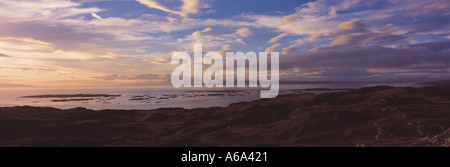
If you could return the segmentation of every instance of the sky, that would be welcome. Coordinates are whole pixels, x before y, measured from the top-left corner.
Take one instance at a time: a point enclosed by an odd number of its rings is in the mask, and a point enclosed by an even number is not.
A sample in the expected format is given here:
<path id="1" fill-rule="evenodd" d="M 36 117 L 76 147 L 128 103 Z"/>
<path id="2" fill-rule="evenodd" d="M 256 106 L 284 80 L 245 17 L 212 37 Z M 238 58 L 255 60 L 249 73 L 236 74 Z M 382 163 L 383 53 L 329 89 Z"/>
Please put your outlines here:
<path id="1" fill-rule="evenodd" d="M 298 0 L 100 0 L 1 0 L 0 5 L 0 86 L 23 85 L 42 86 L 144 86 L 167 85 L 170 81 L 170 74 L 176 66 L 169 64 L 174 51 L 191 51 L 195 43 L 202 43 L 204 51 L 217 51 L 221 53 L 228 51 L 280 52 L 280 81 L 369 81 L 415 79 L 450 79 L 450 0 L 312 0 L 308 1 Z"/>

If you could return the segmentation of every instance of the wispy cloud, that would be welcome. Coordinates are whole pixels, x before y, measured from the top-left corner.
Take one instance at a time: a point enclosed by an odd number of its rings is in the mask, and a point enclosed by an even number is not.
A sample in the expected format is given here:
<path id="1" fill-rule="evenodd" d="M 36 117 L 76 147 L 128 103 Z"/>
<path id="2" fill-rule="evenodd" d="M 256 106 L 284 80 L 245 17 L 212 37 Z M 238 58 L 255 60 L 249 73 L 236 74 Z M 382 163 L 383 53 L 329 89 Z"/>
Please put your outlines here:
<path id="1" fill-rule="evenodd" d="M 280 43 L 276 43 L 274 44 L 265 50 L 265 52 L 269 53 L 274 52 L 275 49 L 281 46 L 281 44 Z"/>
<path id="2" fill-rule="evenodd" d="M 200 38 L 201 37 L 210 36 L 214 35 L 213 29 L 210 27 L 205 28 L 204 30 L 200 31 L 195 31 L 193 34 L 192 32 L 192 36 L 196 39 Z"/>
<path id="3" fill-rule="evenodd" d="M 141 74 L 137 75 L 131 74 L 121 74 L 123 75 L 115 74 L 110 74 L 112 75 L 108 75 L 100 77 L 99 78 L 106 80 L 143 80 L 154 79 L 159 77 L 159 75 L 151 74 Z"/>
<path id="4" fill-rule="evenodd" d="M 0 1 L 0 18 L 15 18 L 15 21 L 25 21 L 48 20 L 52 20 L 71 17 L 83 14 L 89 14 L 95 12 L 99 12 L 102 10 L 96 7 L 84 8 L 80 8 L 81 4 L 82 3 L 78 3 L 64 0 L 41 0 L 25 1 L 5 0 Z"/>
<path id="5" fill-rule="evenodd" d="M 293 44 L 285 48 L 283 48 L 281 53 L 282 55 L 286 55 L 292 52 L 295 52 L 296 47 L 300 46 L 301 45 L 305 44 L 304 42 L 300 41 L 300 42 Z"/>
<path id="6" fill-rule="evenodd" d="M 46 68 L 38 68 L 22 67 L 0 67 L 0 69 L 12 69 L 26 71 L 56 71 L 56 69 Z"/>
<path id="7" fill-rule="evenodd" d="M 97 18 L 97 19 L 102 20 L 103 18 L 95 13 L 91 13 L 92 17 Z"/>
<path id="8" fill-rule="evenodd" d="M 182 12 L 186 14 L 195 14 L 199 13 L 200 9 L 201 9 L 202 5 L 201 5 L 199 0 L 183 0 Z"/>
<path id="9" fill-rule="evenodd" d="M 254 33 L 251 29 L 247 28 L 240 28 L 242 29 L 238 29 L 236 32 L 236 34 L 237 34 L 242 37 L 247 37 L 254 34 Z"/>
<path id="10" fill-rule="evenodd" d="M 153 0 L 135 0 L 138 2 L 147 6 L 147 7 L 156 9 L 170 13 L 176 14 L 182 16 L 182 17 L 186 17 L 187 16 L 186 13 L 184 13 L 177 11 L 172 10 L 167 8 L 167 7 L 160 5 L 157 1 Z"/>
<path id="11" fill-rule="evenodd" d="M 243 46 L 247 45 L 242 38 L 238 38 L 234 41 L 242 44 L 245 45 Z"/>
<path id="12" fill-rule="evenodd" d="M 268 43 L 272 43 L 280 41 L 281 39 L 288 35 L 288 33 L 285 33 L 281 34 L 277 36 L 270 39 Z"/>
<path id="13" fill-rule="evenodd" d="M 158 3 L 157 1 L 153 0 L 135 0 L 138 2 L 147 6 L 147 7 L 156 9 L 170 13 L 171 13 L 182 16 L 182 17 L 186 17 L 190 14 L 196 14 L 200 12 L 200 9 L 208 5 L 206 5 L 206 4 L 199 0 L 182 0 L 183 4 L 181 7 L 181 11 L 172 10 Z"/>
<path id="14" fill-rule="evenodd" d="M 335 7 L 331 7 L 330 10 L 330 12 L 328 14 L 332 16 L 336 16 L 336 8 Z"/>
<path id="15" fill-rule="evenodd" d="M 52 49 L 52 44 L 44 41 L 38 40 L 31 38 L 12 37 L 0 36 L 0 49 L 6 51 L 16 51 L 37 52 L 50 52 Z"/>
<path id="16" fill-rule="evenodd" d="M 450 1 L 446 0 L 437 0 L 439 1 L 432 2 L 423 6 L 424 7 L 416 10 L 412 10 L 406 13 L 405 16 L 412 17 L 417 17 L 421 15 L 440 15 L 438 14 L 446 15 L 450 15 Z"/>
<path id="17" fill-rule="evenodd" d="M 0 53 L 0 57 L 10 57 L 10 56 L 3 54 Z"/>

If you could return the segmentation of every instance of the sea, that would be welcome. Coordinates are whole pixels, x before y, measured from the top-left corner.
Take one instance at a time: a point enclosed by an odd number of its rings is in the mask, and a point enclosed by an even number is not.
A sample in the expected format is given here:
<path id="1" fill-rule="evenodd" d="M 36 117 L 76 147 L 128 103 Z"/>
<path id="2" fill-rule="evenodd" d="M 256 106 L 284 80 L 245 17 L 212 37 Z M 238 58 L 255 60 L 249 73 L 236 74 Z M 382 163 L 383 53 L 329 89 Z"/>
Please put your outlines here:
<path id="1" fill-rule="evenodd" d="M 27 87 L 25 88 L 0 88 L 0 107 L 27 106 L 52 107 L 63 109 L 68 109 L 80 107 L 97 110 L 112 109 L 131 110 L 135 109 L 140 110 L 145 110 L 161 108 L 184 108 L 189 109 L 196 108 L 219 107 L 225 107 L 233 103 L 252 101 L 260 98 L 260 90 L 265 90 L 261 88 L 223 88 L 219 89 L 215 88 L 183 88 L 161 87 Z M 396 83 L 360 84 L 362 83 L 350 84 L 296 84 L 280 85 L 279 95 L 287 94 L 308 93 L 320 94 L 359 88 L 363 87 L 379 85 L 400 86 L 415 86 L 411 83 Z"/>

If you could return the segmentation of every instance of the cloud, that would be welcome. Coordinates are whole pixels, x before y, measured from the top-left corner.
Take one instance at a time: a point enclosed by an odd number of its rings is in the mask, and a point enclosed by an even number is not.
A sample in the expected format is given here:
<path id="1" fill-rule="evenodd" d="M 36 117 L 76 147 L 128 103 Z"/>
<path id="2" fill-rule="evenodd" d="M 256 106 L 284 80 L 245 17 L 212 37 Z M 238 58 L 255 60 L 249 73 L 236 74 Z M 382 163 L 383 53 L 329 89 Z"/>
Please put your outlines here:
<path id="1" fill-rule="evenodd" d="M 314 33 L 314 34 L 310 36 L 311 37 L 307 39 L 312 42 L 319 40 L 323 35 L 322 33 Z"/>
<path id="2" fill-rule="evenodd" d="M 87 50 L 107 52 L 113 50 L 119 52 L 130 54 L 136 54 L 150 50 L 168 49 L 173 50 L 181 48 L 183 46 L 173 44 L 178 40 L 179 36 L 170 34 L 172 32 L 208 27 L 228 27 L 237 28 L 254 26 L 254 24 L 241 20 L 201 18 L 197 19 L 178 17 L 165 17 L 153 14 L 144 14 L 134 17 L 125 17 L 121 15 L 117 15 L 106 17 L 111 12 L 106 12 L 101 21 L 94 19 L 88 19 L 96 12 L 103 11 L 104 9 L 85 7 L 80 1 L 72 2 L 65 0 L 58 0 L 14 1 L 6 0 L 0 2 L 0 26 L 2 33 L 30 37 L 35 39 L 52 43 L 54 49 L 86 51 Z M 202 8 L 207 7 L 207 3 L 199 0 Z M 44 17 L 41 13 L 50 13 Z M 34 27 L 31 32 L 28 27 Z M 75 12 L 69 14 L 70 11 L 79 11 Z M 16 12 L 19 14 L 11 14 Z M 64 15 L 69 17 L 62 17 Z"/>
<path id="3" fill-rule="evenodd" d="M 55 48 L 55 44 L 45 41 L 39 40 L 32 38 L 14 37 L 0 36 L 0 50 L 4 50 L 4 54 L 15 55 L 16 58 L 20 58 L 41 59 L 62 59 L 60 60 L 68 59 L 72 60 L 77 59 L 84 60 L 98 56 L 94 53 L 86 51 L 66 50 Z"/>
<path id="4" fill-rule="evenodd" d="M 296 43 L 287 47 L 282 49 L 282 53 L 280 54 L 285 55 L 286 55 L 292 52 L 294 52 L 297 46 L 305 44 L 304 42 L 299 42 L 297 43 Z"/>
<path id="5" fill-rule="evenodd" d="M 431 3 L 425 5 L 421 8 L 420 9 L 412 10 L 403 15 L 405 16 L 412 17 L 417 17 L 421 15 L 435 15 L 439 14 L 446 15 L 450 15 L 450 1 L 446 0 L 439 0 L 435 1 L 430 1 Z"/>
<path id="6" fill-rule="evenodd" d="M 156 64 L 170 64 L 171 59 L 164 57 L 155 57 L 151 62 L 151 63 Z"/>
<path id="7" fill-rule="evenodd" d="M 233 47 L 250 41 L 255 42 L 248 47 L 263 46 L 268 41 L 270 50 L 282 50 L 282 68 L 297 67 L 304 76 L 329 77 L 337 74 L 331 73 L 332 69 L 321 73 L 322 68 L 340 68 L 349 78 L 373 73 L 358 73 L 358 71 L 377 70 L 394 67 L 398 71 L 407 69 L 430 68 L 445 70 L 448 59 L 444 55 L 448 55 L 448 43 L 437 44 L 432 42 L 448 41 L 450 36 L 448 29 L 449 10 L 447 0 L 412 0 L 408 1 L 388 0 L 367 1 L 353 0 L 326 1 L 322 0 L 292 8 L 291 12 L 273 14 L 231 13 L 222 16 L 208 15 L 204 17 L 190 18 L 186 16 L 202 13 L 202 8 L 207 8 L 206 1 L 198 0 L 179 0 L 167 2 L 160 0 L 141 1 L 151 5 L 151 9 L 142 6 L 144 10 L 138 11 L 125 11 L 126 8 L 108 6 L 103 9 L 87 6 L 98 5 L 102 7 L 103 3 L 95 3 L 83 4 L 91 1 L 79 0 L 39 0 L 27 1 L 1 0 L 0 5 L 0 32 L 8 37 L 0 36 L 0 50 L 3 55 L 11 55 L 15 57 L 1 59 L 3 65 L 10 67 L 28 67 L 21 69 L 15 69 L 19 76 L 27 75 L 28 80 L 44 81 L 55 80 L 73 81 L 72 77 L 82 80 L 88 79 L 93 76 L 108 76 L 126 84 L 127 79 L 142 82 L 138 78 L 150 78 L 140 71 L 150 71 L 157 76 L 173 70 L 167 66 L 172 51 L 190 48 L 194 42 L 204 40 L 205 50 L 229 50 Z M 28 70 L 33 69 L 57 69 L 57 72 Z M 258 40 L 273 37 L 268 35 L 275 33 L 280 34 L 269 41 Z M 284 33 L 297 40 L 293 43 L 286 40 Z M 5 72 L 9 70 L 0 70 L 0 75 L 14 76 Z M 168 14 L 159 12 L 145 12 L 154 9 L 168 12 Z M 260 33 L 256 38 L 251 36 L 257 28 Z M 12 82 L 28 82 L 17 77 Z M 92 15 L 100 12 L 104 18 Z M 56 73 L 67 74 L 62 78 Z M 299 42 L 309 40 L 312 44 Z M 165 4 L 179 4 L 173 7 Z M 34 73 L 46 73 L 38 76 Z M 440 72 L 434 75 L 444 74 Z"/>
<path id="8" fill-rule="evenodd" d="M 147 80 L 158 79 L 162 76 L 159 75 L 153 74 L 137 74 L 139 75 L 133 74 L 112 74 L 110 75 L 109 75 L 98 77 L 97 78 L 105 80 Z"/>
<path id="9" fill-rule="evenodd" d="M 335 7 L 331 7 L 330 10 L 330 12 L 328 14 L 332 16 L 336 16 L 336 11 Z"/>
<path id="10" fill-rule="evenodd" d="M 11 69 L 25 71 L 56 71 L 56 69 L 46 68 L 38 68 L 22 67 L 0 67 L 0 69 Z"/>
<path id="11" fill-rule="evenodd" d="M 284 24 L 292 22 L 293 19 L 299 16 L 297 15 L 299 14 L 290 14 L 292 15 L 283 16 L 282 18 L 282 22 L 280 23 Z"/>
<path id="12" fill-rule="evenodd" d="M 279 67 L 285 66 L 286 68 L 297 67 L 302 68 L 325 69 L 358 69 L 381 68 L 393 68 L 398 69 L 431 67 L 446 67 L 450 65 L 450 47 L 450 42 L 446 41 L 447 42 L 440 42 L 426 43 L 411 45 L 404 45 L 396 47 L 367 46 L 363 47 L 355 46 L 351 47 L 347 46 L 345 48 L 339 47 L 322 48 L 314 52 L 292 52 L 279 61 L 283 64 Z"/>
<path id="13" fill-rule="evenodd" d="M 1 36 L 0 37 L 0 50 L 3 50 L 11 52 L 11 51 L 24 52 L 49 52 L 53 50 L 53 44 L 32 38 L 11 37 Z"/>
<path id="14" fill-rule="evenodd" d="M 0 83 L 0 87 L 34 87 L 32 85 L 18 84 L 3 83 Z"/>
<path id="15" fill-rule="evenodd" d="M 336 6 L 335 9 L 338 10 L 339 3 L 344 3 L 350 0 L 336 1 L 330 1 L 318 0 L 314 2 L 309 2 L 302 5 L 296 8 L 294 13 L 289 14 L 282 16 L 272 15 L 246 15 L 246 19 L 247 18 L 253 21 L 262 27 L 273 28 L 279 31 L 289 33 L 293 35 L 295 34 L 300 35 L 310 35 L 315 33 L 319 33 L 330 30 L 330 28 L 335 26 L 335 21 L 331 19 L 340 19 L 330 15 L 331 6 Z"/>
<path id="16" fill-rule="evenodd" d="M 391 45 L 398 42 L 406 40 L 408 36 L 401 34 L 391 34 L 398 29 L 391 24 L 388 24 L 380 28 L 373 30 L 369 30 L 366 24 L 359 19 L 352 19 L 354 20 L 347 21 L 340 24 L 335 28 L 326 33 L 317 33 L 312 35 L 308 40 L 312 42 L 324 39 L 327 40 L 332 39 L 331 44 L 329 45 L 324 45 L 311 49 L 311 51 L 315 51 L 321 48 L 332 47 L 336 46 L 365 45 Z"/>
<path id="17" fill-rule="evenodd" d="M 330 45 L 325 45 L 311 49 L 311 51 L 315 51 L 321 48 L 333 47 L 340 46 L 338 47 L 363 46 L 373 45 L 380 46 L 388 46 L 395 45 L 395 44 L 408 39 L 408 36 L 402 35 L 393 35 L 384 33 L 376 32 L 368 32 L 366 33 L 361 33 L 345 35 L 338 36 L 337 38 L 332 41 Z"/>
<path id="18" fill-rule="evenodd" d="M 223 45 L 222 48 L 223 49 L 217 52 L 224 56 L 226 55 L 226 52 L 231 51 L 231 47 L 233 46 L 229 45 Z"/>
<path id="19" fill-rule="evenodd" d="M 138 2 L 147 6 L 147 7 L 156 9 L 170 13 L 176 14 L 182 16 L 182 17 L 186 17 L 187 16 L 186 13 L 183 13 L 181 12 L 168 9 L 168 8 L 161 5 L 157 2 L 153 0 L 135 0 Z"/>
<path id="20" fill-rule="evenodd" d="M 274 44 L 265 50 L 265 52 L 269 53 L 268 54 L 272 52 L 274 52 L 275 49 L 281 46 L 281 44 L 280 43 L 276 43 Z"/>
<path id="21" fill-rule="evenodd" d="M 243 46 L 247 45 L 243 40 L 242 38 L 238 38 L 234 41 L 242 44 L 245 45 Z"/>
<path id="22" fill-rule="evenodd" d="M 366 24 L 365 24 L 359 19 L 352 19 L 354 20 L 347 21 L 342 23 L 338 25 L 335 29 L 331 30 L 331 34 L 337 35 L 340 34 L 346 34 L 351 33 L 364 32 L 368 31 L 367 28 Z"/>
<path id="23" fill-rule="evenodd" d="M 343 1 L 336 7 L 342 10 L 348 9 L 353 6 L 355 6 L 361 2 L 361 0 L 345 0 Z"/>
<path id="24" fill-rule="evenodd" d="M 231 45 L 223 45 L 222 48 L 223 50 L 228 51 L 231 49 Z"/>
<path id="25" fill-rule="evenodd" d="M 333 42 L 332 40 L 331 46 L 335 46 L 348 45 L 358 43 L 368 38 L 369 37 L 365 34 L 361 34 L 363 35 L 344 35 L 340 36 L 336 39 Z"/>
<path id="26" fill-rule="evenodd" d="M 181 11 L 178 11 L 172 10 L 158 3 L 157 1 L 153 0 L 135 0 L 138 2 L 147 6 L 147 7 L 156 9 L 170 13 L 176 14 L 181 16 L 183 17 L 187 17 L 189 13 L 190 14 L 195 14 L 199 13 L 200 9 L 208 6 L 207 4 L 202 2 L 199 0 L 181 0 L 183 1 L 183 5 L 181 7 Z"/>
<path id="27" fill-rule="evenodd" d="M 247 44 L 242 37 L 247 37 L 254 34 L 254 33 L 251 29 L 247 28 L 241 28 L 237 29 L 234 33 L 216 34 L 215 30 L 210 27 L 208 27 L 203 30 L 199 31 L 196 31 L 190 35 L 195 39 L 195 42 L 203 42 L 203 46 L 206 48 L 217 48 L 225 45 L 226 44 L 231 44 L 235 42 L 240 43 L 244 45 L 248 45 Z M 191 43 L 187 43 L 189 49 L 190 48 L 192 47 L 192 41 L 188 38 L 186 39 L 181 39 L 178 41 L 191 41 Z"/>
<path id="28" fill-rule="evenodd" d="M 211 36 L 214 35 L 213 29 L 210 27 L 209 27 L 205 28 L 205 29 L 201 31 L 197 31 L 193 33 L 192 32 L 192 36 L 196 39 L 207 36 Z"/>
<path id="29" fill-rule="evenodd" d="M 99 19 L 99 20 L 103 20 L 103 18 L 95 13 L 91 13 L 92 17 Z"/>
<path id="30" fill-rule="evenodd" d="M 95 7 L 83 8 L 77 8 L 81 6 L 81 3 L 78 3 L 65 0 L 39 0 L 27 1 L 5 0 L 0 1 L 0 18 L 15 18 L 14 21 L 26 21 L 49 20 L 47 19 L 53 20 L 71 17 L 84 14 L 88 14 L 103 11 L 100 9 Z"/>
<path id="31" fill-rule="evenodd" d="M 328 20 L 329 15 L 325 16 L 312 16 L 308 14 L 304 14 L 300 12 L 301 13 L 290 14 L 292 15 L 280 16 L 256 15 L 246 15 L 245 17 L 255 23 L 259 26 L 264 28 L 268 28 L 275 29 L 279 31 L 287 33 L 300 35 L 311 34 L 319 32 L 327 31 L 332 25 Z"/>
<path id="32" fill-rule="evenodd" d="M 284 16 L 274 15 L 245 15 L 245 17 L 262 27 L 274 29 L 280 32 L 290 33 L 292 35 L 311 35 L 316 34 L 315 38 L 326 35 L 340 23 L 349 22 L 340 26 L 338 31 L 334 33 L 343 33 L 347 32 L 351 33 L 364 31 L 364 21 L 366 28 L 375 26 L 385 25 L 390 23 L 403 28 L 403 31 L 419 32 L 430 31 L 434 29 L 441 29 L 448 25 L 445 20 L 450 17 L 450 8 L 442 8 L 429 11 L 435 11 L 427 16 L 434 16 L 435 19 L 419 18 L 415 21 L 404 18 L 405 13 L 421 11 L 423 7 L 429 5 L 430 9 L 439 6 L 446 6 L 449 1 L 441 0 L 426 1 L 415 0 L 411 0 L 411 2 L 401 1 L 396 2 L 387 0 L 368 2 L 358 0 L 324 1 L 318 0 L 318 1 L 297 7 L 295 12 Z M 335 11 L 343 11 L 338 14 L 334 15 Z"/>
<path id="33" fill-rule="evenodd" d="M 188 14 L 194 14 L 198 13 L 201 7 L 201 5 L 199 1 L 200 0 L 183 0 L 182 12 Z"/>
<path id="34" fill-rule="evenodd" d="M 251 29 L 247 28 L 240 28 L 242 29 L 238 29 L 236 32 L 236 34 L 237 34 L 242 37 L 247 37 L 254 34 L 254 33 Z"/>
<path id="35" fill-rule="evenodd" d="M 0 53 L 0 57 L 10 57 L 10 56 L 3 54 Z"/>
<path id="36" fill-rule="evenodd" d="M 285 33 L 281 34 L 277 36 L 270 39 L 268 43 L 272 43 L 280 41 L 281 39 L 288 35 L 288 33 Z"/>

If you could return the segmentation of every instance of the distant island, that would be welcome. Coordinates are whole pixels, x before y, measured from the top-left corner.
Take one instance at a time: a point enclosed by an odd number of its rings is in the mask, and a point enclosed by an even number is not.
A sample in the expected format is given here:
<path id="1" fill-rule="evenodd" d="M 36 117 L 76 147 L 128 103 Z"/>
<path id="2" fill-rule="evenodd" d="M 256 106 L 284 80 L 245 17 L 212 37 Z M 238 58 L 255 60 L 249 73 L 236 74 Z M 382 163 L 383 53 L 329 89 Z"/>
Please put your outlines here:
<path id="1" fill-rule="evenodd" d="M 64 110 L 54 108 L 23 106 L 0 108 L 0 134 L 0 146 L 161 146 L 271 146 L 292 147 L 305 146 L 340 146 L 359 147 L 394 146 L 413 146 L 446 147 L 450 146 L 450 86 L 442 85 L 422 88 L 378 86 L 316 95 L 308 93 L 282 95 L 272 99 L 262 99 L 250 102 L 235 103 L 227 107 L 217 107 L 192 109 L 174 108 L 164 108 L 152 110 L 91 110 L 83 108 Z"/>

